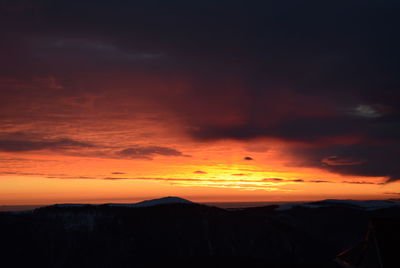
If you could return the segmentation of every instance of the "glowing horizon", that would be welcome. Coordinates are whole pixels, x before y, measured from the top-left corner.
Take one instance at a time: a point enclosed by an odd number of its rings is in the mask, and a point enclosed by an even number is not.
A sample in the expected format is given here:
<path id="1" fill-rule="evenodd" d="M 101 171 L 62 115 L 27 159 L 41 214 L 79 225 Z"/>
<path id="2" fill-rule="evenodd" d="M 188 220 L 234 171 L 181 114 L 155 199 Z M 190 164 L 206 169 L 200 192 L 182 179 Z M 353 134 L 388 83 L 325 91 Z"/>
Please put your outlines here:
<path id="1" fill-rule="evenodd" d="M 196 143 L 181 151 L 188 155 L 179 157 L 159 156 L 148 158 L 129 159 L 121 158 L 108 158 L 104 156 L 80 156 L 51 152 L 11 153 L 3 154 L 3 159 L 7 159 L 10 165 L 8 173 L 3 170 L 0 182 L 0 205 L 16 205 L 66 203 L 90 203 L 131 202 L 171 195 L 184 197 L 197 202 L 216 202 L 297 201 L 307 201 L 333 198 L 340 199 L 384 199 L 397 197 L 394 188 L 400 189 L 397 183 L 384 184 L 386 177 L 367 177 L 339 175 L 316 168 L 293 166 L 288 165 L 291 161 L 283 157 L 274 149 L 262 150 L 258 152 L 249 152 L 248 143 L 230 141 L 220 141 L 211 146 L 200 145 L 201 149 L 195 148 Z M 11 168 L 11 164 L 24 163 L 24 167 Z M 245 160 L 246 156 L 252 160 Z"/>
<path id="2" fill-rule="evenodd" d="M 333 198 L 376 199 L 396 198 L 400 196 L 400 166 L 397 161 L 400 154 L 400 68 L 400 52 L 396 32 L 400 24 L 393 3 L 363 3 L 362 13 L 357 5 L 318 2 L 286 3 L 271 1 L 249 4 L 234 1 L 229 3 L 211 1 L 171 2 L 168 7 L 161 3 L 89 1 L 28 1 L 6 1 L 0 10 L 0 17 L 4 25 L 0 49 L 0 205 L 69 202 L 108 202 L 114 200 L 136 200 L 172 195 L 186 197 L 195 201 L 231 201 L 310 200 Z"/>

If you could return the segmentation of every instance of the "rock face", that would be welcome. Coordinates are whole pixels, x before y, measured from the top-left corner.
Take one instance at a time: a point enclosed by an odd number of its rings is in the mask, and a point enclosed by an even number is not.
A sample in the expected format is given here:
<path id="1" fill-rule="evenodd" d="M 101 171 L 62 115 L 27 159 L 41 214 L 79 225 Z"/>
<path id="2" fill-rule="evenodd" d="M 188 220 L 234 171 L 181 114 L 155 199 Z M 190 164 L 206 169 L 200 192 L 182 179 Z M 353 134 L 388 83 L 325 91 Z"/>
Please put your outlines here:
<path id="1" fill-rule="evenodd" d="M 197 204 L 172 198 L 133 207 L 124 207 L 105 205 L 93 206 L 52 206 L 38 209 L 30 213 L 0 213 L 0 231 L 1 243 L 0 254 L 3 263 L 9 263 L 5 267 L 55 267 L 162 267 L 168 265 L 176 267 L 336 267 L 333 260 L 339 252 L 356 244 L 365 235 L 369 218 L 399 216 L 400 209 L 396 207 L 367 211 L 339 204 L 311 208 L 300 206 L 281 211 L 274 206 L 237 210 L 226 210 Z"/>

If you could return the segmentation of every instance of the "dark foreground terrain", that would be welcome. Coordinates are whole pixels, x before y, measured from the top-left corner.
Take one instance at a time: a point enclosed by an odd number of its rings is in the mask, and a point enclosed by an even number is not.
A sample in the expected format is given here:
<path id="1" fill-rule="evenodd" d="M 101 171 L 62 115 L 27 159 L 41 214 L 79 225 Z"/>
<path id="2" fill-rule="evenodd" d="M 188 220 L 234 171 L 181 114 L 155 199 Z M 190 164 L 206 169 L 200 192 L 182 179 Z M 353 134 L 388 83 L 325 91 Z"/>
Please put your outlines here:
<path id="1" fill-rule="evenodd" d="M 235 210 L 228 210 L 196 204 L 168 204 L 145 207 L 123 207 L 106 205 L 92 206 L 50 206 L 23 213 L 0 213 L 0 232 L 1 244 L 0 252 L 2 267 L 17 267 L 64 268 L 71 267 L 170 267 L 239 267 L 338 267 L 334 260 L 336 255 L 346 249 L 353 246 L 363 239 L 368 229 L 368 223 L 371 218 L 391 218 L 400 216 L 400 208 L 396 206 L 371 210 L 343 203 L 331 203 L 326 201 L 315 203 L 310 206 L 298 206 L 284 209 L 273 206 Z"/>

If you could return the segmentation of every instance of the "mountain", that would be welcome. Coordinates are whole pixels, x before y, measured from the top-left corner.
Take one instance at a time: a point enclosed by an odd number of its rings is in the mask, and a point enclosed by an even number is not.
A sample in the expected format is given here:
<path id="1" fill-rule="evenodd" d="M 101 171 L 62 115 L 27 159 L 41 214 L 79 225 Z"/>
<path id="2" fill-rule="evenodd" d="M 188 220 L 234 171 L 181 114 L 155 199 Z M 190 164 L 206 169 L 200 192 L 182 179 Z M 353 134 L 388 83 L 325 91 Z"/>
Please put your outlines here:
<path id="1" fill-rule="evenodd" d="M 145 207 L 161 205 L 172 204 L 194 204 L 194 203 L 188 200 L 178 197 L 173 197 L 169 196 L 167 197 L 163 197 L 163 198 L 147 200 L 132 204 L 120 204 L 116 203 L 108 204 L 107 205 L 113 206 L 117 206 L 136 207 Z"/>
<path id="2" fill-rule="evenodd" d="M 104 206 L 119 207 L 146 207 L 162 205 L 175 204 L 194 204 L 194 203 L 188 200 L 179 197 L 175 197 L 169 196 L 168 197 L 164 197 L 156 199 L 146 200 L 136 203 L 128 203 L 130 204 L 122 203 L 113 203 L 103 204 Z M 72 207 L 77 207 L 96 206 L 94 205 L 88 204 L 66 203 L 64 204 L 57 204 L 52 206 L 57 207 L 65 207 L 63 208 Z"/>
<path id="3" fill-rule="evenodd" d="M 337 254 L 358 244 L 365 237 L 370 219 L 383 218 L 398 218 L 400 214 L 400 206 L 388 206 L 372 210 L 362 209 L 346 201 L 341 202 L 329 200 L 307 203 L 282 210 L 277 206 L 270 206 L 233 210 L 229 210 L 198 204 L 175 197 L 169 197 L 123 206 L 102 205 L 50 206 L 37 209 L 30 213 L 0 213 L 0 255 L 5 267 L 39 267 L 43 268 L 90 267 L 161 267 L 165 266 L 180 267 L 315 267 L 338 267 L 334 260 Z"/>
<path id="4" fill-rule="evenodd" d="M 384 200 L 368 200 L 364 201 L 360 200 L 345 200 L 330 199 L 314 202 L 310 202 L 298 203 L 300 202 L 292 203 L 288 203 L 278 206 L 275 210 L 282 211 L 291 209 L 295 207 L 320 208 L 325 207 L 350 207 L 355 209 L 364 210 L 369 210 L 369 211 L 387 208 L 400 207 L 400 200 L 396 199 Z"/>

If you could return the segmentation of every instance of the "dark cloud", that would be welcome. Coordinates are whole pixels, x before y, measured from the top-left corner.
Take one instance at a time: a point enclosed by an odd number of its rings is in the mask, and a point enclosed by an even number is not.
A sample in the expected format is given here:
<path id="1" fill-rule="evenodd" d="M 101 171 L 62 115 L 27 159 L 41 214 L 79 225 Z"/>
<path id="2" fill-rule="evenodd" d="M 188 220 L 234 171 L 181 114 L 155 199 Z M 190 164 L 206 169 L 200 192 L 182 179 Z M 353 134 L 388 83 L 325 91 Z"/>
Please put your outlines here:
<path id="1" fill-rule="evenodd" d="M 244 157 L 244 160 L 253 160 L 253 158 L 251 157 L 248 156 Z"/>
<path id="2" fill-rule="evenodd" d="M 321 180 L 309 180 L 306 182 L 317 183 L 333 183 L 331 181 Z"/>
<path id="3" fill-rule="evenodd" d="M 225 126 L 221 125 L 213 126 L 205 126 L 194 129 L 191 134 L 195 137 L 202 140 L 219 139 L 228 138 L 245 140 L 263 137 L 277 138 L 288 141 L 293 141 L 311 143 L 322 142 L 327 139 L 333 139 L 343 137 L 358 137 L 356 138 L 372 141 L 380 141 L 383 139 L 393 142 L 398 142 L 397 138 L 400 133 L 400 122 L 398 117 L 384 116 L 377 118 L 364 118 L 351 115 L 322 116 L 314 117 L 298 117 L 294 115 L 290 118 L 284 118 L 276 122 L 265 125 L 265 122 L 254 123 L 250 124 L 236 124 L 232 126 Z"/>
<path id="4" fill-rule="evenodd" d="M 0 140 L 0 151 L 7 152 L 21 152 L 41 150 L 62 150 L 78 148 L 83 148 L 94 147 L 94 145 L 89 143 L 85 142 L 78 141 L 67 138 L 50 140 Z"/>
<path id="5" fill-rule="evenodd" d="M 266 178 L 261 181 L 270 182 L 287 182 L 306 183 L 338 183 L 334 181 L 320 180 L 313 180 L 295 179 L 290 179 L 272 178 Z M 384 183 L 377 182 L 359 181 L 343 181 L 340 183 L 353 184 L 365 184 L 380 185 L 384 185 Z"/>
<path id="6" fill-rule="evenodd" d="M 122 150 L 117 153 L 120 156 L 130 158 L 147 158 L 155 155 L 172 156 L 183 156 L 182 152 L 179 151 L 172 148 L 159 146 L 138 146 L 130 148 L 129 148 Z"/>
<path id="7" fill-rule="evenodd" d="M 153 181 L 151 180 L 160 181 L 170 181 L 174 182 L 175 181 L 179 182 L 179 181 L 183 182 L 187 181 L 192 182 L 196 182 L 203 181 L 199 179 L 185 178 L 159 178 L 151 177 L 145 178 L 147 177 L 139 178 L 141 177 L 136 178 L 128 177 L 127 178 L 121 177 L 106 177 L 101 179 L 108 180 L 144 180 Z"/>
<path id="8" fill-rule="evenodd" d="M 64 174 L 52 174 L 40 173 L 30 172 L 12 171 L 2 171 L 1 170 L 0 175 L 10 175 L 27 176 L 34 176 L 47 177 L 51 175 L 54 178 L 62 178 L 68 175 Z"/>
<path id="9" fill-rule="evenodd" d="M 46 177 L 46 178 L 51 179 L 62 179 L 71 180 L 78 179 L 89 180 L 93 180 L 100 179 L 96 177 L 82 176 L 76 176 L 60 175 L 52 175 L 48 174 Z"/>
<path id="10" fill-rule="evenodd" d="M 400 195 L 400 192 L 385 192 L 382 194 L 389 195 Z"/>
<path id="11" fill-rule="evenodd" d="M 110 174 L 117 175 L 122 175 L 127 173 L 121 172 L 113 172 Z"/>
<path id="12" fill-rule="evenodd" d="M 303 182 L 307 182 L 302 179 L 289 179 L 273 178 L 265 178 L 261 181 L 270 182 L 297 182 L 295 183 Z"/>
<path id="13" fill-rule="evenodd" d="M 388 177 L 388 183 L 400 179 L 400 168 L 396 159 L 400 152 L 400 144 L 385 144 L 383 141 L 383 144 L 371 144 L 367 143 L 348 145 L 340 145 L 294 149 L 293 150 L 294 155 L 301 157 L 296 164 L 317 167 L 329 170 L 329 171 L 346 175 L 355 175 L 375 177 Z"/>
<path id="14" fill-rule="evenodd" d="M 20 158 L 14 158 L 16 157 L 10 158 L 5 157 L 7 158 L 0 157 L 0 162 L 9 163 L 26 162 L 55 162 L 58 160 L 51 160 L 45 159 L 47 160 L 42 159 L 38 159 Z"/>
<path id="15" fill-rule="evenodd" d="M 336 173 L 367 176 L 386 176 L 391 182 L 400 179 L 397 159 L 400 152 L 400 70 L 399 1 L 364 1 L 360 0 L 340 1 L 262 1 L 250 4 L 243 1 L 171 1 L 151 0 L 138 2 L 73 0 L 49 1 L 33 1 L 3 1 L 0 17 L 0 22 L 8 27 L 1 31 L 0 57 L 2 61 L 0 68 L 0 116 L 7 119 L 29 116 L 30 120 L 58 115 L 59 120 L 75 114 L 81 116 L 87 107 L 110 114 L 116 111 L 127 111 L 127 117 L 139 109 L 165 111 L 180 119 L 180 128 L 188 130 L 188 135 L 197 140 L 274 138 L 302 146 L 291 149 L 299 164 L 323 168 Z M 71 147 L 84 147 L 86 143 L 70 140 L 54 140 L 46 141 L 29 139 L 24 141 L 4 140 L 0 142 L 3 151 L 23 151 Z M 139 158 L 154 155 L 178 156 L 183 154 L 174 149 L 154 146 L 123 149 L 118 153 L 122 157 Z M 107 97 L 95 99 L 94 95 Z"/>
<path id="16" fill-rule="evenodd" d="M 160 146 L 145 146 L 137 145 L 130 148 L 122 149 L 99 144 L 94 144 L 90 142 L 85 142 L 67 138 L 47 138 L 45 135 L 37 133 L 21 132 L 0 133 L 0 152 L 22 152 L 44 150 L 56 151 L 73 156 L 100 157 L 103 158 L 143 158 L 152 159 L 153 155 L 172 156 L 188 156 L 177 150 L 172 148 Z M 123 174 L 125 173 L 115 172 L 111 174 Z"/>
<path id="17" fill-rule="evenodd" d="M 263 179 L 263 181 L 285 181 L 283 179 L 279 178 L 267 178 Z"/>
<path id="18" fill-rule="evenodd" d="M 202 171 L 198 170 L 200 171 L 195 171 L 192 173 L 197 174 L 207 174 L 207 172 L 203 171 Z"/>
<path id="19" fill-rule="evenodd" d="M 342 181 L 342 183 L 353 184 L 365 184 L 369 185 L 367 184 L 376 185 L 384 185 L 384 183 L 366 182 L 368 181 Z"/>

